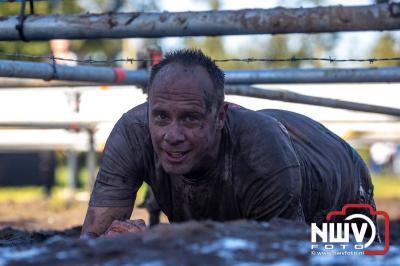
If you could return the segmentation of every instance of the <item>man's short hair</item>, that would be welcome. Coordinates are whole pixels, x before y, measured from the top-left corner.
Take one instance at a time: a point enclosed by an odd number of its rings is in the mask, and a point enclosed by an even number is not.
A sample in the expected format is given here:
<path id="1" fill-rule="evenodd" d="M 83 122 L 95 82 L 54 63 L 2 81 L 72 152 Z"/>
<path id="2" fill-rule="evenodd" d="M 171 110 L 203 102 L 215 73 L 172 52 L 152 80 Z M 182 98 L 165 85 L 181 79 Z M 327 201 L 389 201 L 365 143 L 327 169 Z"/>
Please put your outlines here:
<path id="1" fill-rule="evenodd" d="M 160 70 L 167 65 L 171 63 L 176 63 L 180 64 L 184 66 L 202 66 L 208 73 L 210 77 L 213 84 L 213 91 L 210 92 L 205 90 L 205 104 L 207 110 L 211 110 L 213 105 L 217 108 L 223 105 L 224 99 L 224 85 L 225 75 L 223 71 L 218 67 L 212 59 L 204 54 L 201 50 L 195 49 L 181 49 L 179 50 L 173 51 L 166 54 L 164 58 L 157 64 L 152 67 L 148 84 L 148 93 L 150 93 L 151 87 L 155 77 Z"/>

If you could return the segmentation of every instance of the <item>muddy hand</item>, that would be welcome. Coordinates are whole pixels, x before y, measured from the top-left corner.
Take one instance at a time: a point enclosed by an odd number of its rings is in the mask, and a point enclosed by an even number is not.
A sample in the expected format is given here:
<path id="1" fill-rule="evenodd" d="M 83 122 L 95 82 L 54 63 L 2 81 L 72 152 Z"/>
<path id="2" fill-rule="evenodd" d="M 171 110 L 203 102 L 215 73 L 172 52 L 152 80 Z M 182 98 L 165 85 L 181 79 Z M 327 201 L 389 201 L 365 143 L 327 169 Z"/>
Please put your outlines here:
<path id="1" fill-rule="evenodd" d="M 103 236 L 108 237 L 113 237 L 121 234 L 128 233 L 140 232 L 145 230 L 146 228 L 145 222 L 141 219 L 137 219 L 139 220 L 128 220 L 122 221 L 118 220 L 114 220 L 110 226 L 107 230 L 103 235 Z"/>

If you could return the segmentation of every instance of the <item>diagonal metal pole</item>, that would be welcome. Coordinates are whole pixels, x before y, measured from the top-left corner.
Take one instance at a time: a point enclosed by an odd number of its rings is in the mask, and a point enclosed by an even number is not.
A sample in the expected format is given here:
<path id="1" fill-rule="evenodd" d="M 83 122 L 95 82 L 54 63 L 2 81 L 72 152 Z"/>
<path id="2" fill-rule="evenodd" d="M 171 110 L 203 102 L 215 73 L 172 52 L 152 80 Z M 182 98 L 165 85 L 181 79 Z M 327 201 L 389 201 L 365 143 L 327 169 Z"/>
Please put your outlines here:
<path id="1" fill-rule="evenodd" d="M 155 38 L 173 36 L 207 36 L 230 35 L 269 34 L 305 33 L 315 33 L 349 31 L 360 31 L 371 30 L 376 31 L 400 29 L 400 3 L 394 3 L 362 6 L 331 6 L 307 8 L 292 8 L 254 9 L 194 12 L 130 13 L 84 14 L 50 15 L 31 15 L 24 20 L 23 27 L 23 36 L 28 40 L 71 39 L 127 38 Z M 18 16 L 0 17 L 0 40 L 21 40 L 20 35 L 15 28 L 18 23 Z"/>
<path id="2" fill-rule="evenodd" d="M 366 104 L 348 101 L 319 97 L 305 95 L 288 91 L 280 90 L 263 89 L 251 86 L 244 85 L 240 86 L 229 86 L 224 89 L 226 94 L 252 97 L 273 100 L 295 103 L 298 103 L 311 105 L 320 106 L 357 111 L 372 113 L 389 115 L 397 117 L 400 117 L 400 109 L 382 106 Z"/>

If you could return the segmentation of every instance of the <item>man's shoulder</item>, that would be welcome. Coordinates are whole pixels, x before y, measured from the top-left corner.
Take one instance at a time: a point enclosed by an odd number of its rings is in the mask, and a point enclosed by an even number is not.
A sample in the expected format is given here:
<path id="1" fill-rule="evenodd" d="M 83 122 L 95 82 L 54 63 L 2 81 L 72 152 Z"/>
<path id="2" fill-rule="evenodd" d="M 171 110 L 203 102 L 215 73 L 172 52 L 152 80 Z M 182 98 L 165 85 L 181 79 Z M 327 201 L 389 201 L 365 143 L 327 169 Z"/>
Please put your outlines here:
<path id="1" fill-rule="evenodd" d="M 273 173 L 291 166 L 297 166 L 299 163 L 288 133 L 284 126 L 275 118 L 262 111 L 254 111 L 243 108 L 237 108 L 233 107 L 228 113 L 228 120 L 232 144 L 234 148 L 236 156 L 239 156 L 241 161 L 244 162 L 255 171 L 259 173 Z"/>
<path id="2" fill-rule="evenodd" d="M 124 132 L 125 131 L 131 131 L 133 127 L 134 128 L 142 129 L 146 130 L 148 128 L 147 125 L 147 102 L 146 102 L 134 107 L 128 111 L 123 114 L 116 123 L 114 127 L 114 131 Z"/>
<path id="3" fill-rule="evenodd" d="M 122 115 L 120 122 L 124 124 L 147 124 L 147 112 L 148 106 L 147 102 L 146 102 L 134 107 Z"/>
<path id="4" fill-rule="evenodd" d="M 253 138 L 254 134 L 258 132 L 264 132 L 265 134 L 272 133 L 276 130 L 279 134 L 282 133 L 282 127 L 280 122 L 273 116 L 268 114 L 265 110 L 255 111 L 233 105 L 234 106 L 228 109 L 228 115 L 229 123 L 234 132 L 241 136 Z"/>
<path id="5" fill-rule="evenodd" d="M 116 135 L 123 138 L 128 140 L 136 145 L 138 142 L 143 143 L 147 143 L 146 141 L 149 137 L 147 118 L 147 102 L 134 107 L 122 115 L 115 125 L 113 130 L 110 135 L 109 141 Z"/>

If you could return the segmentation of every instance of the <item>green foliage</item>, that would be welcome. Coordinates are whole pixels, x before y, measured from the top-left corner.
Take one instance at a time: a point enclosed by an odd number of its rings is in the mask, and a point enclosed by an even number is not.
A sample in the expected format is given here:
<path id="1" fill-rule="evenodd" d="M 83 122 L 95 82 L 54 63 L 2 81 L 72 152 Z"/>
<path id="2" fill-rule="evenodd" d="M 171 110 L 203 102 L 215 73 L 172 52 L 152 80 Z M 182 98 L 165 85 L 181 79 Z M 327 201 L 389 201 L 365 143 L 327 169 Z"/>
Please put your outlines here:
<path id="1" fill-rule="evenodd" d="M 377 198 L 399 198 L 400 200 L 400 177 L 396 176 L 386 175 L 373 175 L 372 179 L 374 186 L 374 196 Z"/>
<path id="2" fill-rule="evenodd" d="M 214 59 L 240 58 L 251 57 L 261 57 L 259 46 L 255 46 L 249 47 L 244 48 L 240 55 L 235 54 L 231 54 L 227 52 L 224 46 L 223 37 L 219 36 L 215 37 L 198 37 L 184 38 L 184 44 L 189 48 L 201 49 L 207 55 Z M 219 67 L 226 69 L 256 69 L 264 66 L 259 62 L 253 62 L 250 64 L 246 62 L 228 61 L 230 62 L 218 62 Z M 208 0 L 208 4 L 212 10 L 216 10 L 220 9 L 220 0 Z"/>
<path id="3" fill-rule="evenodd" d="M 63 188 L 67 187 L 69 182 L 69 172 L 67 165 L 58 164 L 55 175 L 55 186 Z M 78 187 L 85 190 L 89 190 L 89 175 L 86 167 L 80 167 L 78 171 L 78 178 L 77 183 L 78 181 Z"/>
<path id="4" fill-rule="evenodd" d="M 371 56 L 375 57 L 376 58 L 389 58 L 400 57 L 400 47 L 391 33 L 387 32 L 383 34 L 383 35 L 372 49 Z M 400 61 L 381 61 L 379 62 L 375 62 L 374 65 L 379 66 L 400 66 Z"/>
<path id="5" fill-rule="evenodd" d="M 121 50 L 121 40 L 107 40 L 104 39 L 100 40 L 73 40 L 71 46 L 71 50 L 78 54 L 78 58 L 86 59 L 88 54 L 94 55 L 94 59 L 98 59 L 98 60 L 117 57 Z M 0 41 L 0 52 L 15 53 L 21 53 L 41 55 L 51 54 L 50 46 L 48 41 L 34 41 L 25 43 L 21 41 Z M 40 2 L 35 2 L 35 14 L 44 15 L 56 14 L 57 13 L 64 14 L 81 13 L 85 10 L 77 4 L 77 1 L 42 1 Z M 0 15 L 2 16 L 19 15 L 20 9 L 20 3 L 1 3 Z M 29 5 L 26 6 L 26 14 L 29 14 Z M 11 57 L 6 59 L 16 59 Z"/>
<path id="6" fill-rule="evenodd" d="M 21 41 L 2 41 L 0 44 L 0 52 L 19 53 L 25 53 L 42 54 L 49 53 L 50 49 L 48 43 L 49 42 L 36 42 L 27 44 Z M 1 3 L 0 14 L 2 16 L 19 15 L 20 11 L 20 3 Z M 35 14 L 47 14 L 50 10 L 50 6 L 49 2 L 36 2 L 35 5 Z M 26 14 L 29 14 L 29 9 L 27 4 L 26 7 Z"/>
<path id="7" fill-rule="evenodd" d="M 137 205 L 143 202 L 144 198 L 145 198 L 145 194 L 147 190 L 147 185 L 148 184 L 144 183 L 143 184 L 138 191 L 136 196 L 135 205 Z"/>
<path id="8" fill-rule="evenodd" d="M 334 33 L 327 34 L 307 34 L 285 35 L 274 35 L 268 38 L 259 46 L 265 48 L 259 52 L 261 57 L 281 59 L 285 59 L 294 57 L 298 58 L 311 57 L 329 57 L 336 45 L 338 40 L 338 34 Z M 296 61 L 294 62 L 265 62 L 263 66 L 268 68 L 285 67 L 291 67 L 296 68 L 310 66 L 317 68 L 327 66 L 322 61 Z M 326 0 L 298 0 L 296 1 L 281 1 L 280 4 L 285 5 L 293 5 L 297 7 L 307 4 L 311 4 L 313 6 L 323 6 Z"/>
<path id="9" fill-rule="evenodd" d="M 55 179 L 55 185 L 58 186 L 63 187 L 67 187 L 68 183 L 68 170 L 66 165 L 62 165 L 58 164 L 57 168 L 56 166 Z"/>
<path id="10" fill-rule="evenodd" d="M 358 154 L 360 155 L 364 162 L 368 165 L 370 162 L 371 158 L 369 148 L 363 148 L 361 149 L 357 149 Z"/>
<path id="11" fill-rule="evenodd" d="M 12 201 L 15 202 L 28 202 L 36 199 L 43 198 L 44 195 L 42 187 L 33 186 L 31 187 L 0 187 L 0 202 Z"/>
<path id="12" fill-rule="evenodd" d="M 255 38 L 255 41 L 245 47 L 240 47 L 240 54 L 229 54 L 224 47 L 223 42 L 223 37 L 207 37 L 185 38 L 184 42 L 187 47 L 194 48 L 198 48 L 202 50 L 208 55 L 215 59 L 238 58 L 257 58 L 280 59 L 285 59 L 293 57 L 329 57 L 333 51 L 337 43 L 338 38 L 338 34 L 308 34 L 286 35 L 275 35 Z M 303 61 L 289 62 L 254 62 L 250 63 L 242 62 L 234 62 L 231 61 L 218 63 L 218 65 L 224 69 L 255 69 L 266 68 L 289 67 L 295 67 L 293 68 L 308 66 L 317 67 L 323 67 L 330 64 L 318 61 L 308 62 Z M 303 4 L 324 5 L 324 0 L 300 0 L 295 3 L 298 7 Z M 217 0 L 208 0 L 209 6 L 213 9 L 219 9 L 221 3 Z M 293 1 L 283 1 L 279 3 L 283 5 L 289 4 L 293 5 Z"/>

